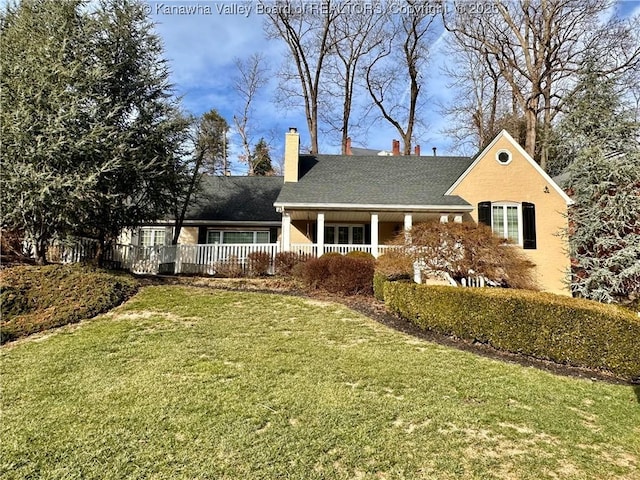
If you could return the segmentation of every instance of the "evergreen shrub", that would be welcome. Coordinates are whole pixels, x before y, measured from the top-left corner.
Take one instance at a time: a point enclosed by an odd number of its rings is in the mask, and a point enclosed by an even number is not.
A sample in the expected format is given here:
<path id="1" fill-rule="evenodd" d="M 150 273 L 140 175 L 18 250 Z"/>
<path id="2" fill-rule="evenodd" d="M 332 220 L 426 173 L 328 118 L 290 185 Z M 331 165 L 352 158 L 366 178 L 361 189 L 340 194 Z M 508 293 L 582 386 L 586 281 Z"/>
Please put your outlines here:
<path id="1" fill-rule="evenodd" d="M 387 283 L 384 287 L 384 298 L 389 309 L 423 329 L 491 345 L 498 349 L 574 366 L 604 370 L 629 381 L 640 382 L 640 318 L 623 308 L 591 301 L 538 292 L 506 289 L 489 289 L 463 288 L 396 283 Z"/>
<path id="2" fill-rule="evenodd" d="M 86 319 L 107 311 L 120 304 L 136 292 L 138 286 L 136 281 L 126 274 L 114 273 L 76 264 L 72 265 L 22 266 L 5 269 L 0 274 L 0 285 L 2 313 L 0 324 L 0 339 L 3 343 L 38 332 Z"/>

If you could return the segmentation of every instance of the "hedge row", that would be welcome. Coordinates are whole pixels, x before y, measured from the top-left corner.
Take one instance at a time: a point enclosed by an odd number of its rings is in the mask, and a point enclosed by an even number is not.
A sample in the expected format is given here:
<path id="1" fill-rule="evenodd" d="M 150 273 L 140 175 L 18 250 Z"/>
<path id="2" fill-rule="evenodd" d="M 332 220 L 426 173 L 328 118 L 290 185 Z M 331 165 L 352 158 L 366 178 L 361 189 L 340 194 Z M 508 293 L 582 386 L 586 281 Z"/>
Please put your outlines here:
<path id="1" fill-rule="evenodd" d="M 545 293 L 505 289 L 482 289 L 428 286 L 395 282 L 384 282 L 384 300 L 390 309 L 423 329 L 488 344 L 498 349 L 574 366 L 605 370 L 627 380 L 640 381 L 640 318 L 630 312 L 619 307 Z"/>
<path id="2" fill-rule="evenodd" d="M 137 282 L 126 274 L 117 274 L 79 265 L 49 265 L 43 267 L 23 266 L 6 269 L 0 273 L 0 297 L 2 313 L 0 324 L 0 342 L 5 343 L 41 331 L 79 321 L 107 311 L 121 303 L 137 291 Z"/>

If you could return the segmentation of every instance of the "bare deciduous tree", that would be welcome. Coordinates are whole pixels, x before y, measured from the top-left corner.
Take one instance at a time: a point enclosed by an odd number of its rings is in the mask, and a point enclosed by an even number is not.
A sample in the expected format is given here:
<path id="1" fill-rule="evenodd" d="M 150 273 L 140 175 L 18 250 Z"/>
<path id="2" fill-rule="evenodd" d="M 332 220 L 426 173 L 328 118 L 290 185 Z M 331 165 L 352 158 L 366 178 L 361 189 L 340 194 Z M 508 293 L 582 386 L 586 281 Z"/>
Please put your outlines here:
<path id="1" fill-rule="evenodd" d="M 352 9 L 345 7 L 342 12 L 332 23 L 330 30 L 330 42 L 333 47 L 326 66 L 324 74 L 329 96 L 342 99 L 333 105 L 329 102 L 324 103 L 327 107 L 321 115 L 322 120 L 328 124 L 330 132 L 340 132 L 340 139 L 342 154 L 346 154 L 346 144 L 354 124 L 352 115 L 354 106 L 354 99 L 358 85 L 356 81 L 359 73 L 359 68 L 362 60 L 381 44 L 384 38 L 383 31 L 384 16 L 378 15 L 363 15 Z"/>
<path id="2" fill-rule="evenodd" d="M 252 156 L 251 147 L 253 141 L 251 129 L 251 119 L 253 103 L 258 92 L 266 84 L 267 78 L 268 70 L 264 65 L 264 55 L 260 53 L 255 53 L 244 60 L 238 58 L 234 59 L 237 70 L 237 75 L 234 80 L 234 88 L 243 102 L 241 110 L 233 118 L 236 129 L 241 139 L 242 147 L 242 153 L 239 159 L 248 165 L 248 175 L 255 175 L 255 163 Z"/>
<path id="3" fill-rule="evenodd" d="M 450 118 L 448 126 L 444 132 L 456 142 L 456 148 L 464 152 L 474 152 L 489 142 L 497 134 L 499 119 L 508 113 L 513 115 L 513 102 L 510 88 L 500 73 L 499 69 L 493 60 L 477 49 L 466 49 L 454 40 L 446 50 L 447 58 L 451 59 L 443 69 L 443 73 L 450 79 L 448 87 L 455 92 L 451 102 L 442 108 L 442 113 Z"/>
<path id="4" fill-rule="evenodd" d="M 390 123 L 398 132 L 403 142 L 403 154 L 410 155 L 415 126 L 420 120 L 418 113 L 419 99 L 424 80 L 422 73 L 428 59 L 431 36 L 436 17 L 433 13 L 418 7 L 425 2 L 407 1 L 407 10 L 401 14 L 393 13 L 385 13 L 385 37 L 373 54 L 371 59 L 364 68 L 364 79 L 368 93 L 383 119 Z"/>
<path id="5" fill-rule="evenodd" d="M 514 97 L 523 113 L 526 127 L 524 150 L 535 157 L 537 141 L 540 143 L 540 165 L 546 169 L 549 138 L 553 119 L 562 108 L 563 99 L 571 92 L 572 78 L 580 69 L 583 57 L 596 51 L 611 59 L 606 68 L 608 73 L 636 67 L 640 59 L 640 46 L 637 41 L 637 32 L 626 22 L 615 17 L 605 18 L 604 14 L 613 4 L 612 0 L 563 0 L 519 1 L 495 0 L 480 16 L 466 8 L 451 9 L 444 17 L 446 28 L 455 35 L 458 42 L 465 47 L 491 59 L 499 68 L 501 74 L 511 87 Z"/>
<path id="6" fill-rule="evenodd" d="M 265 25 L 265 30 L 269 38 L 282 39 L 287 44 L 292 65 L 288 61 L 280 72 L 281 82 L 281 98 L 287 102 L 293 102 L 297 99 L 301 100 L 304 107 L 311 141 L 310 151 L 318 154 L 318 125 L 319 107 L 322 85 L 322 75 L 327 57 L 332 49 L 331 39 L 329 32 L 332 24 L 340 13 L 330 0 L 324 0 L 315 5 L 303 0 L 276 0 L 265 7 L 267 21 Z"/>

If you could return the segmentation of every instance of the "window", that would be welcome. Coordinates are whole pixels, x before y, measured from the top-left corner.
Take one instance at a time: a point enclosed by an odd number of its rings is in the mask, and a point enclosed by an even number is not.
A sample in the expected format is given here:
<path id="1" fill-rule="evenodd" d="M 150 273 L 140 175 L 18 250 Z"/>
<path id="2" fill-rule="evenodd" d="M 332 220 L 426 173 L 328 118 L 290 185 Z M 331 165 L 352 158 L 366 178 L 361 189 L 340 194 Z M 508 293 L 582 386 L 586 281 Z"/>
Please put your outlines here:
<path id="1" fill-rule="evenodd" d="M 365 229 L 364 225 L 326 225 L 324 231 L 324 242 L 327 244 L 365 244 Z"/>
<path id="2" fill-rule="evenodd" d="M 270 243 L 270 231 L 228 231 L 208 230 L 206 240 L 208 244 L 257 244 Z"/>
<path id="3" fill-rule="evenodd" d="M 499 150 L 496 155 L 496 159 L 500 164 L 505 165 L 509 164 L 511 162 L 512 158 L 511 153 L 507 150 Z"/>
<path id="4" fill-rule="evenodd" d="M 515 205 L 494 205 L 492 207 L 492 228 L 495 234 L 501 237 L 507 238 L 518 244 L 521 244 L 520 237 L 519 206 Z"/>
<path id="5" fill-rule="evenodd" d="M 140 240 L 139 245 L 142 247 L 161 246 L 165 245 L 166 237 L 166 229 L 163 227 L 142 227 L 140 230 Z"/>
<path id="6" fill-rule="evenodd" d="M 519 203 L 494 203 L 486 201 L 478 203 L 478 222 L 490 226 L 495 234 L 501 237 L 509 239 L 526 249 L 537 249 L 536 233 L 535 204 L 525 202 Z"/>
<path id="7" fill-rule="evenodd" d="M 207 232 L 206 243 L 209 244 L 217 244 L 221 243 L 220 241 L 221 233 L 220 231 L 216 231 L 208 230 Z"/>

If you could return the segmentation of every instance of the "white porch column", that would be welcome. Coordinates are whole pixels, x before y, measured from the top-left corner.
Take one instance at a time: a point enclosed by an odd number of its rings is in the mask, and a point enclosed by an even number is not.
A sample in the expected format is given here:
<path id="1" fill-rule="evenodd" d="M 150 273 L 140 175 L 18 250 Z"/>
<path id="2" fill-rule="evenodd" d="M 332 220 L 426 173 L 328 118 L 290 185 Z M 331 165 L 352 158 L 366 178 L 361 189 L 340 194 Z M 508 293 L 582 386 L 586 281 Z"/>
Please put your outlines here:
<path id="1" fill-rule="evenodd" d="M 322 256 L 324 252 L 324 236 L 325 216 L 324 212 L 318 212 L 317 217 L 317 231 L 316 238 L 317 242 L 318 254 L 317 252 L 318 257 Z"/>
<path id="2" fill-rule="evenodd" d="M 376 259 L 379 255 L 379 250 L 378 246 L 379 242 L 379 215 L 376 213 L 371 213 L 371 222 L 370 229 L 372 254 Z"/>
<path id="3" fill-rule="evenodd" d="M 404 216 L 404 228 L 405 232 L 408 232 L 412 227 L 412 215 L 409 213 L 405 213 Z"/>
<path id="4" fill-rule="evenodd" d="M 409 213 L 405 213 L 404 216 L 404 227 L 405 241 L 408 243 L 411 239 L 410 235 L 410 231 L 412 227 L 412 215 Z"/>
<path id="5" fill-rule="evenodd" d="M 286 252 L 291 250 L 291 218 L 289 212 L 282 212 L 282 250 Z"/>

